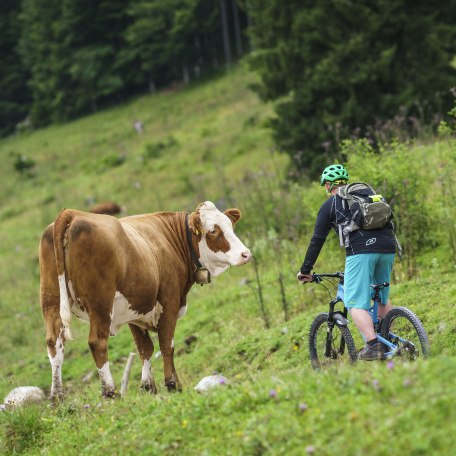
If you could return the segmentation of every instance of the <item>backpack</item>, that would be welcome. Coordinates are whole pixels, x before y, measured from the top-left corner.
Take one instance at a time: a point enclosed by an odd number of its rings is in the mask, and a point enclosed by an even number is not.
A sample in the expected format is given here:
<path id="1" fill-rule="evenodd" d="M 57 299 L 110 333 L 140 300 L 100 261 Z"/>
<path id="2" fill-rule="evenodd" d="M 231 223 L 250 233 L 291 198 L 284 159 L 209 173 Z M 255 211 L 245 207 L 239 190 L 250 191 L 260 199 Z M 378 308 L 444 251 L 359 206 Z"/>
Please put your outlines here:
<path id="1" fill-rule="evenodd" d="M 341 246 L 345 245 L 347 247 L 349 243 L 349 233 L 361 228 L 367 230 L 371 230 L 383 228 L 389 223 L 393 216 L 392 210 L 390 206 L 383 197 L 382 195 L 377 194 L 371 186 L 363 182 L 357 182 L 337 188 L 337 194 L 342 200 L 343 209 L 347 203 L 351 214 L 351 219 L 339 225 L 339 234 L 341 242 Z"/>

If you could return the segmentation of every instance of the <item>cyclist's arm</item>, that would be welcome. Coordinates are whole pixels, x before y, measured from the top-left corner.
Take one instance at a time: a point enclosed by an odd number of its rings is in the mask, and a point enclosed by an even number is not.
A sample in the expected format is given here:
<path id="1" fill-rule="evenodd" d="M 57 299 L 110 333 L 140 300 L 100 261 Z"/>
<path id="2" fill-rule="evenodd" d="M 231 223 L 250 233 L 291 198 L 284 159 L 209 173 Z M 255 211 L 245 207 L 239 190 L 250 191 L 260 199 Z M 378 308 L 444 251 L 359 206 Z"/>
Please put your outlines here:
<path id="1" fill-rule="evenodd" d="M 322 205 L 318 213 L 313 235 L 310 242 L 302 265 L 300 270 L 301 274 L 306 275 L 310 274 L 315 263 L 323 246 L 328 234 L 332 227 L 330 213 L 332 198 L 330 198 Z"/>

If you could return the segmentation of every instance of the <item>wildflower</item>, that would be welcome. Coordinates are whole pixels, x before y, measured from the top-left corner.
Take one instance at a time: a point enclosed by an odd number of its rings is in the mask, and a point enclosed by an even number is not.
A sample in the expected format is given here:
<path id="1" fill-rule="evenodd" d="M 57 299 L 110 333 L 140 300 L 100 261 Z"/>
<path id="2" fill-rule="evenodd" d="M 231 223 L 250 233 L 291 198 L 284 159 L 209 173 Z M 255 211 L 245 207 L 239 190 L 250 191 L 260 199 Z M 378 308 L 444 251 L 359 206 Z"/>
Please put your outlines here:
<path id="1" fill-rule="evenodd" d="M 379 380 L 375 379 L 372 382 L 372 384 L 374 388 L 376 391 L 380 391 L 381 388 L 380 387 Z"/>
<path id="2" fill-rule="evenodd" d="M 394 365 L 394 362 L 391 360 L 387 362 L 387 368 L 389 369 L 393 369 Z"/>
<path id="3" fill-rule="evenodd" d="M 315 452 L 315 447 L 313 446 L 307 446 L 306 448 L 306 452 L 309 454 L 311 454 Z"/>
<path id="4" fill-rule="evenodd" d="M 303 402 L 302 401 L 299 405 L 299 410 L 302 412 L 306 411 L 308 408 L 307 404 Z"/>
<path id="5" fill-rule="evenodd" d="M 273 398 L 277 397 L 277 391 L 275 389 L 271 389 L 269 393 L 269 395 L 272 399 Z"/>
<path id="6" fill-rule="evenodd" d="M 182 420 L 181 427 L 185 429 L 186 427 L 187 429 L 187 424 L 188 424 L 187 420 L 183 419 L 185 420 Z"/>
<path id="7" fill-rule="evenodd" d="M 82 407 L 85 409 L 89 409 L 90 408 L 90 404 L 86 404 Z"/>
<path id="8" fill-rule="evenodd" d="M 411 386 L 412 382 L 410 379 L 406 378 L 405 380 L 404 378 L 403 385 L 404 387 L 408 387 Z"/>

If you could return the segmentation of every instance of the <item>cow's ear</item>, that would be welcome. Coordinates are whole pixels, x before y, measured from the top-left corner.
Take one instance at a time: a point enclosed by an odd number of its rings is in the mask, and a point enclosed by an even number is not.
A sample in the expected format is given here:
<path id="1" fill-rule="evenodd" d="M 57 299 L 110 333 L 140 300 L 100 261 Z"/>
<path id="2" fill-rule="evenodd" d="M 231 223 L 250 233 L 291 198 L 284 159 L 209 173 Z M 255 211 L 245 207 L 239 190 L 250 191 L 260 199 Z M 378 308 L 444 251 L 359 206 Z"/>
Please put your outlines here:
<path id="1" fill-rule="evenodd" d="M 232 221 L 233 225 L 238 222 L 241 217 L 241 213 L 239 209 L 235 208 L 230 208 L 232 209 L 228 209 L 223 213 Z"/>
<path id="2" fill-rule="evenodd" d="M 201 221 L 199 214 L 199 210 L 198 212 L 193 212 L 190 214 L 188 222 L 190 230 L 194 233 L 201 237 L 203 233 L 203 229 Z"/>

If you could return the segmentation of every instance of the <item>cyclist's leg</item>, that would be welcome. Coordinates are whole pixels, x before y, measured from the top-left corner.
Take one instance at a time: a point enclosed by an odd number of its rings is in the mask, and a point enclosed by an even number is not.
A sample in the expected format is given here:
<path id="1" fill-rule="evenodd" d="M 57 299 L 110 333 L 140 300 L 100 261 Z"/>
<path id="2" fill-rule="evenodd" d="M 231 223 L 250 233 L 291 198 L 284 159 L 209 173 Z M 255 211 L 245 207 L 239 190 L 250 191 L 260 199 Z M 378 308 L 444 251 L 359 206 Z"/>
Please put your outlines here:
<path id="1" fill-rule="evenodd" d="M 368 311 L 370 307 L 370 281 L 372 266 L 372 254 L 359 254 L 346 257 L 345 266 L 344 295 L 344 301 L 345 305 L 350 311 L 353 321 L 366 341 L 369 341 L 376 338 L 376 335 L 371 317 Z"/>
<path id="2" fill-rule="evenodd" d="M 379 283 L 390 282 L 391 273 L 393 267 L 395 254 L 391 253 L 387 253 L 383 254 L 378 254 L 378 258 L 375 267 L 373 279 L 373 283 Z M 389 298 L 390 287 L 385 287 L 380 291 L 381 303 L 378 310 L 378 317 L 380 321 L 384 316 L 390 311 L 392 307 Z"/>

